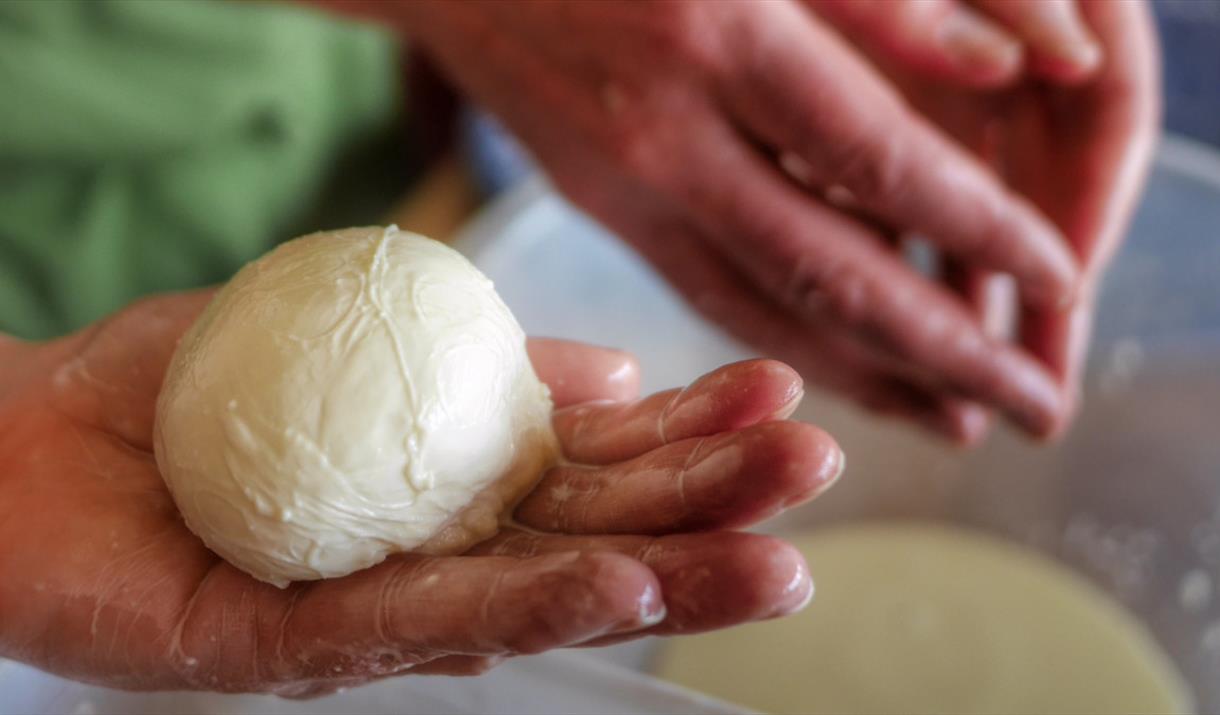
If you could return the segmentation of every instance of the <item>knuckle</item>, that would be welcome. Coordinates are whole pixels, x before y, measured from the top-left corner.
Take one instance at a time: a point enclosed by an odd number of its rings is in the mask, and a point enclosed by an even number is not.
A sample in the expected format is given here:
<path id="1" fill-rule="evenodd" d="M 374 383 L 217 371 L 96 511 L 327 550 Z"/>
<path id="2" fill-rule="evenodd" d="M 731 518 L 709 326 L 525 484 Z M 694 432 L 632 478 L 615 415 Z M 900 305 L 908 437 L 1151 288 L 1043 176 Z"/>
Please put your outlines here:
<path id="1" fill-rule="evenodd" d="M 540 577 L 536 591 L 547 603 L 531 610 L 520 628 L 506 644 L 509 653 L 534 654 L 567 644 L 574 635 L 578 634 L 605 609 L 595 586 L 602 568 L 597 554 L 580 553 L 567 569 Z"/>
<path id="2" fill-rule="evenodd" d="M 663 149 L 660 130 L 653 131 L 648 120 L 637 115 L 630 117 L 624 117 L 612 123 L 604 141 L 605 150 L 611 162 L 626 174 L 648 185 L 658 185 L 667 183 L 671 175 L 670 162 L 666 160 L 666 153 Z"/>
<path id="3" fill-rule="evenodd" d="M 653 31 L 647 36 L 654 52 L 657 56 L 688 68 L 705 69 L 710 68 L 716 60 L 715 45 L 715 34 L 711 25 L 708 9 L 702 2 L 687 2 L 658 3 L 650 8 L 654 14 Z"/>
<path id="4" fill-rule="evenodd" d="M 849 135 L 829 144 L 824 151 L 831 182 L 845 187 L 854 198 L 864 203 L 883 204 L 900 197 L 904 187 L 905 145 L 899 132 L 889 131 L 882 127 L 864 127 L 852 131 Z"/>
<path id="5" fill-rule="evenodd" d="M 249 589 L 241 588 L 232 592 L 234 584 L 223 569 L 212 569 L 204 577 L 181 612 L 176 615 L 165 650 L 165 660 L 181 682 L 190 688 L 232 692 L 259 690 L 260 673 L 249 673 L 245 659 L 229 658 L 227 654 L 252 652 L 256 650 L 262 637 Z M 222 642 L 217 635 L 219 623 L 238 624 L 228 638 Z M 217 593 L 231 593 L 232 597 L 221 600 L 215 597 Z"/>
<path id="6" fill-rule="evenodd" d="M 858 269 L 843 261 L 828 261 L 815 268 L 803 259 L 795 263 L 787 292 L 788 300 L 810 314 L 825 316 L 852 327 L 864 326 L 872 317 L 870 307 L 871 298 L 868 282 Z"/>
<path id="7" fill-rule="evenodd" d="M 586 439 L 597 421 L 597 416 L 604 408 L 594 405 L 587 404 L 574 406 L 556 414 L 567 422 L 570 435 L 570 442 L 579 443 Z"/>

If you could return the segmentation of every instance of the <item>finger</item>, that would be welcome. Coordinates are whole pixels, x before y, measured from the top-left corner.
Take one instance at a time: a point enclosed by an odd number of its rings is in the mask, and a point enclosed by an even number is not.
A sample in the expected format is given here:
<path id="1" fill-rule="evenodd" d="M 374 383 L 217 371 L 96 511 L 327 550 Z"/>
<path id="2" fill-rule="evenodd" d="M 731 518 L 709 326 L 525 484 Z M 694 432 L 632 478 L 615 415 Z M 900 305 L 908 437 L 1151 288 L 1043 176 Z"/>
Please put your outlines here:
<path id="1" fill-rule="evenodd" d="M 946 434 L 959 446 L 972 446 L 981 441 L 986 435 L 991 420 L 986 408 L 976 402 L 951 395 L 942 395 L 934 406 L 935 411 L 932 416 L 941 426 L 941 431 Z M 933 250 L 920 255 L 920 251 L 912 250 L 914 242 L 882 227 L 871 225 L 872 229 L 878 232 L 884 243 L 895 255 L 901 256 L 903 261 L 920 275 L 934 275 L 939 263 L 943 263 Z M 894 371 L 930 389 L 935 389 L 942 384 L 936 377 L 923 373 L 915 366 L 903 363 L 889 356 L 881 355 L 882 359 Z"/>
<path id="2" fill-rule="evenodd" d="M 1079 399 L 1080 378 L 1087 351 L 1095 298 L 1101 274 L 1120 244 L 1146 178 L 1159 126 L 1159 77 L 1156 42 L 1150 11 L 1145 3 L 1088 2 L 1081 5 L 1087 21 L 1106 48 L 1113 48 L 1099 74 L 1086 85 L 1063 91 L 1051 99 L 1051 113 L 1025 117 L 1018 125 L 1046 143 L 1060 168 L 1055 181 L 1047 182 L 1042 167 L 1015 149 L 1009 160 L 1014 182 L 1026 188 L 1064 230 L 1085 269 L 1081 301 L 1068 312 L 1027 311 L 1021 318 L 1022 342 L 1056 373 L 1069 402 Z"/>
<path id="3" fill-rule="evenodd" d="M 778 307 L 756 294 L 714 256 L 715 247 L 696 247 L 682 241 L 679 234 L 666 234 L 663 240 L 636 246 L 696 307 L 700 313 L 745 342 L 801 368 L 803 374 L 848 397 L 878 415 L 909 421 L 963 446 L 977 439 L 968 416 L 962 414 L 955 398 L 911 378 L 904 366 L 850 334 L 847 328 L 828 320 L 800 321 L 793 316 L 780 313 Z M 674 261 L 680 255 L 684 260 Z"/>
<path id="4" fill-rule="evenodd" d="M 553 423 L 567 458 L 583 464 L 608 464 L 636 457 L 671 442 L 738 429 L 764 421 L 786 418 L 794 411 L 803 395 L 802 383 L 796 372 L 782 363 L 770 360 L 751 360 L 722 367 L 700 378 L 686 388 L 666 391 L 629 404 L 581 404 L 557 411 Z"/>
<path id="5" fill-rule="evenodd" d="M 659 584 L 647 566 L 618 553 L 549 553 L 535 558 L 402 556 L 344 578 L 296 585 L 285 592 L 255 581 L 225 564 L 217 567 L 198 589 L 177 636 L 195 671 L 205 673 L 234 690 L 264 689 L 267 682 L 361 678 L 399 673 L 444 655 L 496 656 L 517 653 L 534 653 L 614 632 L 644 628 L 664 617 Z M 257 672 L 250 669 L 252 660 L 261 663 Z"/>
<path id="6" fill-rule="evenodd" d="M 1009 277 L 980 269 L 951 256 L 941 256 L 940 263 L 942 278 L 963 300 L 989 335 L 997 339 L 1012 339 L 1016 316 L 1016 294 Z M 973 152 L 999 176 L 1005 176 L 1005 135 L 1002 121 L 994 118 L 982 119 L 966 111 L 951 111 L 941 113 L 937 121 L 949 128 L 969 150 Z M 992 107 L 990 112 L 1003 117 L 1003 112 Z"/>
<path id="7" fill-rule="evenodd" d="M 438 655 L 492 655 L 541 652 L 609 632 L 639 629 L 656 620 L 663 612 L 658 583 L 652 573 L 640 563 L 618 554 L 553 553 L 524 561 L 492 558 L 401 558 L 336 582 L 320 582 L 298 602 L 286 627 L 289 634 L 285 649 L 308 655 L 309 667 L 359 669 L 378 648 L 386 650 L 391 661 L 405 654 L 400 663 L 415 665 Z"/>
<path id="8" fill-rule="evenodd" d="M 958 0 L 921 0 L 917 2 L 894 2 L 890 0 L 809 0 L 809 4 L 817 13 L 858 44 L 866 47 L 872 54 L 881 56 L 903 67 L 920 73 L 932 79 L 974 87 L 995 87 L 1014 79 L 1021 69 L 1022 49 L 1020 42 L 1002 27 Z"/>
<path id="9" fill-rule="evenodd" d="M 631 536 L 588 537 L 533 534 L 509 529 L 476 548 L 481 553 L 526 557 L 575 549 L 588 552 L 613 552 L 636 558 L 655 573 L 665 598 L 666 616 L 663 621 L 637 633 L 641 635 L 672 635 L 694 633 L 787 615 L 803 608 L 813 596 L 813 583 L 803 557 L 791 544 L 773 537 L 739 532 L 716 532 L 655 537 Z"/>
<path id="10" fill-rule="evenodd" d="M 913 271 L 874 235 L 841 213 L 811 199 L 738 140 L 731 128 L 691 124 L 687 134 L 701 146 L 718 145 L 718 152 L 691 155 L 692 179 L 701 185 L 695 190 L 706 195 L 699 204 L 715 218 L 717 244 L 762 286 L 770 289 L 783 304 L 805 315 L 807 325 L 831 321 L 870 338 L 874 344 L 936 379 L 957 396 L 995 406 L 1036 436 L 1053 431 L 1062 418 L 1063 404 L 1055 380 L 1026 353 L 1002 341 L 994 340 L 956 298 Z M 744 235 L 765 237 L 765 244 L 740 240 Z M 702 181 L 701 176 L 714 176 L 715 181 Z"/>
<path id="11" fill-rule="evenodd" d="M 520 524 L 547 531 L 576 534 L 653 534 L 748 526 L 809 500 L 829 487 L 840 475 L 845 464 L 841 450 L 827 434 L 810 425 L 785 421 L 756 425 L 739 431 L 677 441 L 631 460 L 604 467 L 559 466 L 550 470 L 514 513 Z"/>
<path id="12" fill-rule="evenodd" d="M 639 366 L 635 358 L 627 352 L 569 341 L 543 338 L 531 338 L 527 344 L 530 359 L 540 379 L 549 386 L 556 408 L 579 403 L 602 400 L 619 401 L 634 399 L 639 392 Z"/>
<path id="13" fill-rule="evenodd" d="M 1020 339 L 1033 352 L 1041 356 L 1060 378 L 1069 415 L 1080 407 L 1081 374 L 1087 353 L 1096 300 L 1090 295 L 1078 302 L 1066 313 L 1049 314 L 1033 311 L 1023 312 L 1020 324 Z"/>
<path id="14" fill-rule="evenodd" d="M 797 367 L 804 376 L 853 400 L 876 413 L 912 422 L 958 443 L 970 439 L 950 399 L 911 381 L 830 321 L 802 322 L 759 294 L 706 240 L 684 221 L 654 218 L 648 223 L 624 221 L 621 214 L 603 214 L 602 219 L 617 227 L 632 246 L 682 294 L 695 310 L 742 341 Z"/>
<path id="15" fill-rule="evenodd" d="M 839 186 L 849 192 L 856 203 L 897 229 L 918 232 L 943 250 L 973 264 L 1015 275 L 1026 303 L 1041 306 L 1063 305 L 1073 297 L 1078 269 L 1060 234 L 1027 200 L 1007 190 L 984 166 L 911 110 L 878 75 L 828 31 L 796 11 L 790 22 L 742 32 L 742 56 L 750 59 L 724 80 L 721 90 L 736 119 L 765 144 L 803 157 L 820 186 Z M 688 201 L 694 210 L 707 214 L 717 207 L 738 208 L 737 216 L 755 225 L 767 213 L 748 196 L 738 194 L 745 179 L 725 172 L 741 171 L 732 151 L 699 160 L 710 136 L 690 137 L 694 155 L 675 157 L 675 162 L 684 168 Z M 748 230 L 738 219 L 725 227 L 735 235 L 766 236 L 765 229 Z M 775 253 L 775 246 L 754 242 L 753 251 Z M 792 225 L 797 219 L 783 213 L 779 221 Z M 724 223 L 724 209 L 708 216 Z M 739 150 L 740 141 L 732 140 L 729 149 Z M 709 133 L 732 134 L 720 127 Z"/>
<path id="16" fill-rule="evenodd" d="M 973 0 L 978 7 L 1001 22 L 1024 41 L 1030 52 L 1030 63 L 1035 70 L 1049 78 L 1063 82 L 1079 82 L 1090 76 L 1102 63 L 1102 48 L 1082 18 L 1076 0 Z"/>
<path id="17" fill-rule="evenodd" d="M 1015 319 L 1014 307 L 1010 303 L 1011 295 L 1005 293 L 1001 284 L 1005 276 L 974 269 L 955 260 L 949 259 L 942 262 L 942 272 L 944 283 L 957 293 L 973 313 L 988 335 L 997 340 L 1009 340 Z M 972 425 L 974 440 L 981 440 L 990 427 L 991 413 L 984 407 L 976 403 L 969 403 L 961 407 L 968 414 L 963 419 Z"/>

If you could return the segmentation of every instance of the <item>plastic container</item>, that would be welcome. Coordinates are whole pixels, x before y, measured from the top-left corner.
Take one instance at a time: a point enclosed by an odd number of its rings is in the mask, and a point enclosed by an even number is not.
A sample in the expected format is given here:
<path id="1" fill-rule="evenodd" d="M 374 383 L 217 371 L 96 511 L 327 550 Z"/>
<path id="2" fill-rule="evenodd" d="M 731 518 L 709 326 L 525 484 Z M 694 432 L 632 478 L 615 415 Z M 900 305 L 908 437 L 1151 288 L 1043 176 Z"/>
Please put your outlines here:
<path id="1" fill-rule="evenodd" d="M 230 715 L 468 715 L 472 713 L 582 715 L 669 713 L 716 715 L 742 712 L 739 708 L 669 685 L 580 651 L 559 651 L 511 661 L 487 674 L 472 678 L 402 676 L 315 700 L 290 700 L 268 695 L 228 695 L 186 692 L 134 693 L 100 688 L 65 680 L 16 663 L 0 661 L 0 713 L 7 715 Z"/>
<path id="2" fill-rule="evenodd" d="M 769 530 L 804 528 L 859 519 L 918 517 L 968 525 L 1032 546 L 1079 571 L 1113 595 L 1144 621 L 1190 683 L 1200 712 L 1220 712 L 1220 154 L 1202 144 L 1166 138 L 1157 157 L 1154 173 L 1126 244 L 1105 282 L 1086 382 L 1085 407 L 1068 439 L 1050 448 L 1032 445 L 1002 428 L 978 451 L 962 452 L 945 447 L 905 427 L 871 418 L 825 395 L 810 394 L 796 417 L 819 424 L 837 437 L 848 454 L 849 471 L 830 493 L 768 525 Z M 641 358 L 646 391 L 682 384 L 705 371 L 752 354 L 697 318 L 634 254 L 535 181 L 513 191 L 481 216 L 458 241 L 493 278 L 528 332 L 629 348 Z M 650 646 L 646 643 L 609 649 L 604 656 L 646 670 Z"/>
<path id="3" fill-rule="evenodd" d="M 955 453 L 901 426 L 876 421 L 823 395 L 809 394 L 799 417 L 830 429 L 850 455 L 849 473 L 829 494 L 768 528 L 804 527 L 863 518 L 916 516 L 968 524 L 1033 546 L 1073 567 L 1112 593 L 1146 623 L 1188 679 L 1202 712 L 1220 712 L 1220 239 L 1220 158 L 1200 145 L 1166 140 L 1130 239 L 1106 282 L 1088 382 L 1087 406 L 1070 438 L 1054 448 L 1035 448 L 1004 432 L 975 453 Z M 464 232 L 457 244 L 489 274 L 529 332 L 630 348 L 640 356 L 647 391 L 680 384 L 709 369 L 751 354 L 696 317 L 634 254 L 534 179 L 497 201 Z M 0 713 L 464 713 L 725 713 L 742 711 L 598 659 L 646 671 L 652 644 L 645 641 L 598 651 L 564 651 L 512 661 L 483 677 L 468 679 L 405 676 L 323 699 L 298 703 L 273 697 L 180 693 L 134 694 L 89 687 L 11 663 L 0 663 Z"/>

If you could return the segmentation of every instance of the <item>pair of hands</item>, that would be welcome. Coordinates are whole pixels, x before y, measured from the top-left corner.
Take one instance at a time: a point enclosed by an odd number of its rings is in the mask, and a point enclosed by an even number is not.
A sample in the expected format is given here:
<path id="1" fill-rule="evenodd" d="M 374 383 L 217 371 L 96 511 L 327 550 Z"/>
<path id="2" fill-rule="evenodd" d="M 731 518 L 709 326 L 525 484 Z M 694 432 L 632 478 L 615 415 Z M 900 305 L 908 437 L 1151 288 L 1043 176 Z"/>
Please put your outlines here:
<path id="1" fill-rule="evenodd" d="M 461 88 L 501 117 L 524 141 L 567 195 L 622 236 L 707 318 L 816 381 L 881 412 L 904 416 L 959 442 L 979 439 L 995 409 L 1035 436 L 1052 436 L 1065 429 L 1074 407 L 1099 275 L 1120 239 L 1150 161 L 1158 115 L 1158 60 L 1148 9 L 1140 0 L 840 0 L 642 3 L 628 0 L 599 2 L 342 2 L 335 7 L 392 23 L 436 59 Z M 939 275 L 925 278 L 903 259 L 903 247 L 914 235 L 932 244 L 940 255 Z M 1019 301 L 994 289 L 996 272 L 1014 277 Z"/>
<path id="2" fill-rule="evenodd" d="M 401 673 L 473 674 L 508 656 L 566 646 L 607 644 L 644 635 L 691 633 L 789 613 L 801 607 L 813 593 L 807 566 L 793 547 L 769 537 L 733 531 L 812 498 L 837 478 L 844 460 L 833 440 L 814 427 L 784 420 L 802 397 L 801 380 L 790 368 L 772 361 L 751 361 L 722 368 L 681 389 L 637 400 L 638 372 L 633 358 L 620 352 L 553 340 L 531 340 L 529 356 L 557 402 L 554 425 L 567 456 L 579 465 L 551 469 L 515 512 L 515 526 L 457 558 L 402 555 L 342 579 L 295 583 L 282 590 L 253 579 L 220 559 L 185 527 L 157 470 L 151 444 L 156 397 L 175 344 L 209 298 L 207 292 L 155 298 L 139 303 L 78 335 L 41 345 L 0 339 L 0 654 L 75 679 L 129 689 L 199 689 L 311 696 Z"/>
<path id="3" fill-rule="evenodd" d="M 367 3 L 419 39 L 461 84 L 523 136 L 568 195 L 622 234 L 703 313 L 746 340 L 878 410 L 904 415 L 957 440 L 977 439 L 994 407 L 1039 436 L 1061 430 L 1070 412 L 1098 274 L 1119 238 L 1148 162 L 1157 109 L 1154 41 L 1144 5 L 1116 0 L 1074 4 L 1059 0 L 896 3 L 829 1 L 805 3 Z M 635 365 L 623 354 L 565 343 L 535 341 L 530 353 L 557 400 L 556 428 L 569 455 L 588 467 L 552 469 L 515 514 L 521 524 L 460 558 L 402 556 L 346 578 L 275 589 L 229 567 L 185 529 L 154 465 L 150 444 L 155 397 L 174 343 L 207 299 L 199 294 L 148 300 L 79 335 L 44 345 L 0 342 L 0 653 L 63 675 L 119 687 L 267 691 L 304 697 L 398 673 L 476 673 L 508 655 L 657 634 L 694 632 L 790 612 L 805 603 L 813 588 L 800 554 L 775 539 L 733 531 L 814 496 L 838 475 L 843 458 L 827 435 L 784 419 L 801 395 L 799 378 L 779 363 L 758 361 L 723 368 L 685 389 L 635 402 Z M 993 270 L 1015 276 L 1023 303 L 1016 343 L 998 337 L 984 317 L 1001 310 L 985 287 Z M 945 258 L 940 280 L 922 278 L 901 260 L 901 244 L 915 234 L 935 244 Z"/>

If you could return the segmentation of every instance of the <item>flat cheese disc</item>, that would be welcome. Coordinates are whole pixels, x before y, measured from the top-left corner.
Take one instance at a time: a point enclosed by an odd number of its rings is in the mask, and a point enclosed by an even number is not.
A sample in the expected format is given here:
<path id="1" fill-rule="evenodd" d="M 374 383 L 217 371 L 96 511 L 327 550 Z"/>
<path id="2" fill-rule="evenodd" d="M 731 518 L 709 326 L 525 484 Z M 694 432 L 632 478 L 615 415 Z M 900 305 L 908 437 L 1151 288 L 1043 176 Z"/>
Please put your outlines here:
<path id="1" fill-rule="evenodd" d="M 758 710 L 776 713 L 1183 713 L 1193 710 L 1188 690 L 1168 659 L 1142 625 L 1111 598 L 1079 576 L 1033 551 L 970 531 L 934 525 L 897 523 L 837 527 L 794 536 L 793 541 L 807 558 L 818 589 L 811 605 L 796 616 L 668 642 L 659 657 L 657 673 L 664 678 Z"/>

